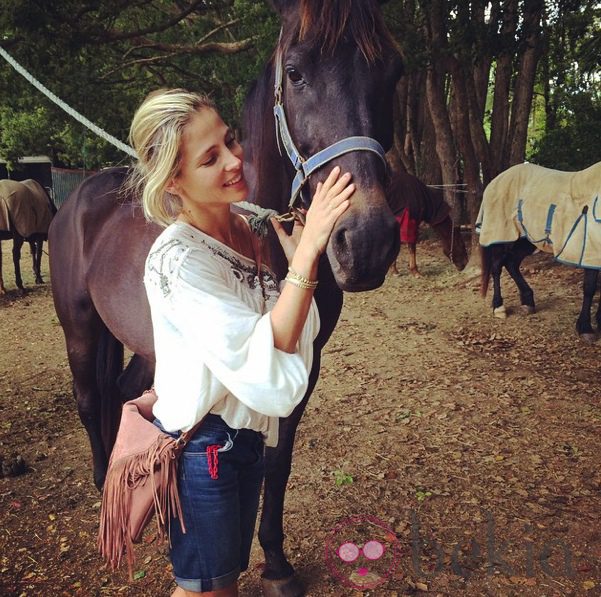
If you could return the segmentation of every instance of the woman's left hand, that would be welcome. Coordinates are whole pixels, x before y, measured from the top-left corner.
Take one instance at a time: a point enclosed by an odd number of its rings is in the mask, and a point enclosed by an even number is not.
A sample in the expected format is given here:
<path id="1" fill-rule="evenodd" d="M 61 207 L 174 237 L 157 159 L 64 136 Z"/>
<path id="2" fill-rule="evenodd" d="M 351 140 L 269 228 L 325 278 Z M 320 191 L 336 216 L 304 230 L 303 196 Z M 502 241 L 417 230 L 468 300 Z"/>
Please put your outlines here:
<path id="1" fill-rule="evenodd" d="M 289 236 L 282 224 L 274 218 L 272 217 L 271 222 L 278 237 L 278 239 L 287 258 L 288 264 L 290 264 L 300 240 L 304 227 L 302 223 L 295 219 L 292 232 Z"/>

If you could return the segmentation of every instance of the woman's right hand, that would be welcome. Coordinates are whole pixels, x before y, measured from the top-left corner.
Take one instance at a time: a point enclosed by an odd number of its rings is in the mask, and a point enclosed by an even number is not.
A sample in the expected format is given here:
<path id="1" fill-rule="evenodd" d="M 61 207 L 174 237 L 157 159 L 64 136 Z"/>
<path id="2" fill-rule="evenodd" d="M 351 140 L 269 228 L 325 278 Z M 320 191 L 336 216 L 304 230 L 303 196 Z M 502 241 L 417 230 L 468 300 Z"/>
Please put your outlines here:
<path id="1" fill-rule="evenodd" d="M 311 204 L 306 214 L 305 226 L 295 221 L 293 232 L 290 236 L 276 219 L 272 219 L 272 223 L 289 263 L 291 263 L 298 246 L 303 245 L 302 253 L 309 257 L 318 258 L 325 250 L 330 236 L 335 223 L 340 216 L 349 206 L 349 198 L 355 190 L 354 184 L 350 183 L 351 176 L 348 172 L 340 177 L 340 167 L 335 167 L 323 183 L 319 182 Z"/>
<path id="2" fill-rule="evenodd" d="M 306 214 L 306 221 L 299 244 L 304 246 L 308 250 L 313 249 L 318 256 L 324 253 L 332 231 L 335 224 L 338 219 L 350 205 L 349 198 L 355 190 L 355 186 L 351 181 L 350 173 L 340 174 L 340 167 L 335 167 L 323 183 L 319 182 L 309 208 Z"/>
<path id="3" fill-rule="evenodd" d="M 295 224 L 293 234 L 288 236 L 283 228 L 277 221 L 272 220 L 276 232 L 288 259 L 290 267 L 290 274 L 294 277 L 283 288 L 281 294 L 271 312 L 271 321 L 275 348 L 289 353 L 294 352 L 309 311 L 315 285 L 303 286 L 294 283 L 294 278 L 302 277 L 311 282 L 316 281 L 319 257 L 324 252 L 336 221 L 349 206 L 349 198 L 355 190 L 350 174 L 340 175 L 340 168 L 335 167 L 323 183 L 318 183 L 311 205 L 307 211 L 305 226 Z"/>

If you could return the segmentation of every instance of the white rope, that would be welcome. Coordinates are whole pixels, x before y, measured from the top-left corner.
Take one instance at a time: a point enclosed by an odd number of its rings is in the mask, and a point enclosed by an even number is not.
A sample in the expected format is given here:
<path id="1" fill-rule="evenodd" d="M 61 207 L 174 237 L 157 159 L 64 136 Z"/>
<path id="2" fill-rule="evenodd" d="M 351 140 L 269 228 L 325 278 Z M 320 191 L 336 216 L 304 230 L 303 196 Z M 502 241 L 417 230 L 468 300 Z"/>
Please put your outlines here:
<path id="1" fill-rule="evenodd" d="M 52 101 L 67 113 L 99 136 L 126 153 L 137 160 L 137 155 L 133 148 L 114 137 L 102 129 L 64 102 L 48 89 L 15 60 L 5 49 L 0 46 L 0 54 L 14 69 Z M 241 208 L 256 214 L 250 225 L 263 235 L 267 234 L 267 220 L 271 217 L 278 215 L 278 211 L 263 208 L 258 205 L 245 202 L 240 202 L 236 204 Z"/>
<path id="2" fill-rule="evenodd" d="M 95 124 L 64 102 L 48 89 L 15 60 L 12 57 L 5 49 L 0 46 L 0 55 L 21 75 L 53 102 L 71 116 L 105 140 L 132 157 L 137 158 L 136 152 L 131 147 L 108 133 Z"/>
<path id="3" fill-rule="evenodd" d="M 448 189 L 456 193 L 469 193 L 465 188 L 461 189 L 457 187 L 466 187 L 468 183 L 456 183 L 454 184 L 431 184 L 425 185 L 433 189 L 444 190 Z"/>

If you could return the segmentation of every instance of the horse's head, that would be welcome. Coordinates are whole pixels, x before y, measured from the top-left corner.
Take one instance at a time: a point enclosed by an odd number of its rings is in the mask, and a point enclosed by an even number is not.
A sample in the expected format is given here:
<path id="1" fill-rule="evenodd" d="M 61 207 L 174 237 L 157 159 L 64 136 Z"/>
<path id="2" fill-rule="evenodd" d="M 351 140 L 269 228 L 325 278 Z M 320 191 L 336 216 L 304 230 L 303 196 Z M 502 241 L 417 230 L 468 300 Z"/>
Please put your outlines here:
<path id="1" fill-rule="evenodd" d="M 377 150 L 361 147 L 333 158 L 318 167 L 305 184 L 303 200 L 306 204 L 315 191 L 317 183 L 336 165 L 351 173 L 357 189 L 351 198 L 351 206 L 338 221 L 327 248 L 327 255 L 336 281 L 342 290 L 356 291 L 372 289 L 382 284 L 389 266 L 399 250 L 398 227 L 388 206 L 385 194 L 386 172 L 385 163 L 378 151 L 391 149 L 393 135 L 392 107 L 395 85 L 401 74 L 400 57 L 383 23 L 378 3 L 374 0 L 332 0 L 325 3 L 320 0 L 271 0 L 281 17 L 282 32 L 275 60 L 281 62 L 282 81 L 281 92 L 283 110 L 291 138 L 299 153 L 305 160 L 337 142 L 350 137 L 372 138 Z M 284 197 L 280 210 L 287 211 L 288 196 Z M 289 175 L 294 175 L 294 169 L 289 165 Z"/>
<path id="2" fill-rule="evenodd" d="M 442 221 L 431 225 L 437 234 L 442 244 L 444 254 L 454 265 L 458 271 L 463 271 L 468 263 L 469 257 L 467 251 L 466 245 L 459 226 L 455 226 L 452 218 L 449 212 Z"/>

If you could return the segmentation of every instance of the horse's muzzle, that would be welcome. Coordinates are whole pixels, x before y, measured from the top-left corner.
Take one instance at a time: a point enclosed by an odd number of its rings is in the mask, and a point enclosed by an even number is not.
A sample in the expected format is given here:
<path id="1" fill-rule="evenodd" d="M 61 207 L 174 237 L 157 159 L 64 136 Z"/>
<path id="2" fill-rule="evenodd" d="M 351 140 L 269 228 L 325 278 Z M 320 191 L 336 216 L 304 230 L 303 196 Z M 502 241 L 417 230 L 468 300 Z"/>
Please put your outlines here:
<path id="1" fill-rule="evenodd" d="M 351 207 L 341 216 L 332 233 L 327 249 L 327 253 L 336 282 L 342 290 L 353 292 L 371 290 L 379 287 L 383 284 L 388 269 L 397 256 L 400 248 L 400 241 L 397 222 L 388 207 L 381 192 L 375 191 L 374 193 L 361 195 L 357 192 L 353 195 Z"/>

